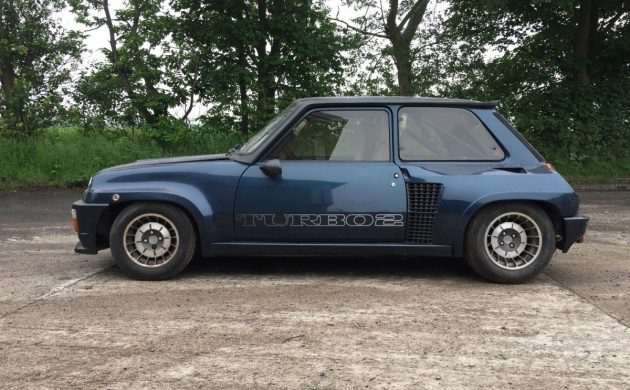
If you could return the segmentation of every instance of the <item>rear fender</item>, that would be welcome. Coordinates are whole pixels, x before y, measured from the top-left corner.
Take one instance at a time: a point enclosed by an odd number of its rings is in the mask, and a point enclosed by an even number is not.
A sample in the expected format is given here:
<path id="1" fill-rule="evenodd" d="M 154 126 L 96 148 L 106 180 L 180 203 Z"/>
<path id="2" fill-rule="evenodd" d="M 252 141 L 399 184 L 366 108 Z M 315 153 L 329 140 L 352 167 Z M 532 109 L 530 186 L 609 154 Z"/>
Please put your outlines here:
<path id="1" fill-rule="evenodd" d="M 463 256 L 464 242 L 467 228 L 475 214 L 483 208 L 493 204 L 499 203 L 510 202 L 541 203 L 556 210 L 559 215 L 563 216 L 567 214 L 571 214 L 573 206 L 572 205 L 574 194 L 568 193 L 552 193 L 530 192 L 514 192 L 510 193 L 496 193 L 487 195 L 479 198 L 470 204 L 461 215 L 458 223 L 454 226 L 455 232 L 454 236 L 458 238 L 453 244 L 455 258 Z"/>

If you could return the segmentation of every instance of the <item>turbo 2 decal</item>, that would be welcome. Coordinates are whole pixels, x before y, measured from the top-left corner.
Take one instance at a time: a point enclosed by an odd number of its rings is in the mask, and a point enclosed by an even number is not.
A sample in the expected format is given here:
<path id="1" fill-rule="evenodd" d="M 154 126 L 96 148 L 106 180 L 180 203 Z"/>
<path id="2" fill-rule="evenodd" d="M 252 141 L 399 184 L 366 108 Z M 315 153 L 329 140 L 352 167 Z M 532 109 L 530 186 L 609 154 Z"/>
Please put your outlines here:
<path id="1" fill-rule="evenodd" d="M 357 214 L 237 214 L 236 219 L 237 223 L 244 227 L 255 227 L 259 226 L 274 227 L 369 227 L 400 227 L 404 226 L 403 214 L 375 214 L 359 213 Z"/>

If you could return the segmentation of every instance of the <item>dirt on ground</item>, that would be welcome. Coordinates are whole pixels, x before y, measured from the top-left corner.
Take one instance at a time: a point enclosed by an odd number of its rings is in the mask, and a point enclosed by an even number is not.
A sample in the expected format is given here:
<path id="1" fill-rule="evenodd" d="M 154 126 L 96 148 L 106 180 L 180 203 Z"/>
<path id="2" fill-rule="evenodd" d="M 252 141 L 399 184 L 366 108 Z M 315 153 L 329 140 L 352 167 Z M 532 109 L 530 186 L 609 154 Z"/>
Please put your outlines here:
<path id="1" fill-rule="evenodd" d="M 582 191 L 582 213 L 592 217 L 586 241 L 565 254 L 557 253 L 547 271 L 528 284 L 510 286 L 487 283 L 471 273 L 462 261 L 445 259 L 365 258 L 267 259 L 210 259 L 197 261 L 175 280 L 160 282 L 141 282 L 128 279 L 114 266 L 109 250 L 92 257 L 71 252 L 76 239 L 71 229 L 69 206 L 80 195 L 78 191 L 0 192 L 0 388 L 340 388 L 462 388 L 499 387 L 525 389 L 557 388 L 630 388 L 630 191 Z"/>

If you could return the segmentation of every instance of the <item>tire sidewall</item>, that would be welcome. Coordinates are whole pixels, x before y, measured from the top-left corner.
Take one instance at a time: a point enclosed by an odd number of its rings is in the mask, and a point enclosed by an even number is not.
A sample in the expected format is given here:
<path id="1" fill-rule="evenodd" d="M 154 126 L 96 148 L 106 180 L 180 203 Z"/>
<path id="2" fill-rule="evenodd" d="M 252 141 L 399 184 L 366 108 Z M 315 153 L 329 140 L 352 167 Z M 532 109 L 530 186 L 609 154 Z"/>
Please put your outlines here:
<path id="1" fill-rule="evenodd" d="M 509 203 L 498 205 L 481 210 L 474 218 L 467 232 L 465 254 L 466 259 L 475 271 L 487 279 L 501 283 L 520 283 L 532 279 L 547 267 L 555 250 L 555 230 L 552 222 L 547 214 L 539 206 L 523 203 Z M 487 228 L 499 216 L 506 213 L 523 213 L 535 221 L 541 231 L 542 240 L 540 252 L 534 261 L 524 268 L 513 270 L 506 269 L 499 266 L 489 257 L 485 247 Z"/>
<path id="2" fill-rule="evenodd" d="M 192 223 L 186 214 L 178 208 L 167 204 L 157 203 L 139 203 L 128 206 L 117 216 L 112 225 L 109 239 L 111 252 L 118 266 L 130 276 L 136 279 L 147 280 L 159 280 L 171 278 L 179 273 L 188 265 L 195 251 L 195 233 Z M 124 248 L 124 236 L 126 227 L 132 220 L 140 215 L 149 213 L 162 215 L 173 223 L 178 233 L 178 247 L 174 256 L 163 266 L 150 268 L 141 266 L 131 259 Z"/>

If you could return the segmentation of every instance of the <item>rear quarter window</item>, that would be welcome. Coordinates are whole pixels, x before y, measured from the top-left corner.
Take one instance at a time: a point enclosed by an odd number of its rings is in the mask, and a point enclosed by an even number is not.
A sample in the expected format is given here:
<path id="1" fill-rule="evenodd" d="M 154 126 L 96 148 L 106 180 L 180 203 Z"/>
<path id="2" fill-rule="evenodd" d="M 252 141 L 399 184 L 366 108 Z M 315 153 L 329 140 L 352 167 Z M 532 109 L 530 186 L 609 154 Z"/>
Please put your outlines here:
<path id="1" fill-rule="evenodd" d="M 399 155 L 402 160 L 409 161 L 498 161 L 505 158 L 504 151 L 477 117 L 468 110 L 460 108 L 438 107 L 404 107 L 399 110 L 398 118 L 399 138 Z"/>

